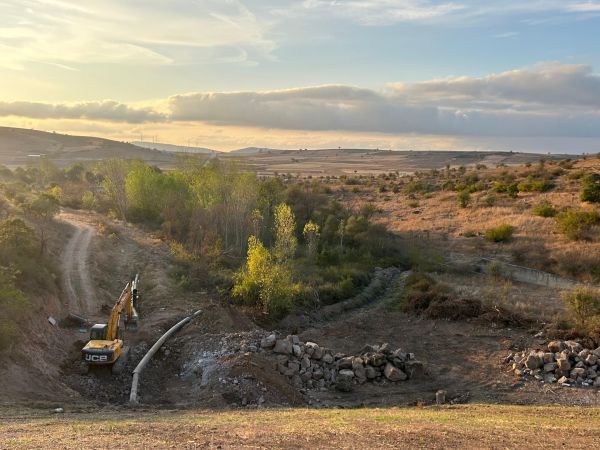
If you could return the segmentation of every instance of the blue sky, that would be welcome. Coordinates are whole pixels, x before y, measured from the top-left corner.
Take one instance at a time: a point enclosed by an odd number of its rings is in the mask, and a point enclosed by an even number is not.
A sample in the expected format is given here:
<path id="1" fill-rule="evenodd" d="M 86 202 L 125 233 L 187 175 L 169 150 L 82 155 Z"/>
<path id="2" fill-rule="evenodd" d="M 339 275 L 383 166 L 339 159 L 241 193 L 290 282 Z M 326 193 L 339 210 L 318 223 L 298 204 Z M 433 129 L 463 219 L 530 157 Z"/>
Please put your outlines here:
<path id="1" fill-rule="evenodd" d="M 566 151 L 600 151 L 600 1 L 538 1 L 314 0 L 298 1 L 276 0 L 170 0 L 0 0 L 0 124 L 106 136 L 128 140 L 142 132 L 166 141 L 229 149 L 249 145 L 288 147 L 356 146 L 428 149 L 458 148 Z"/>

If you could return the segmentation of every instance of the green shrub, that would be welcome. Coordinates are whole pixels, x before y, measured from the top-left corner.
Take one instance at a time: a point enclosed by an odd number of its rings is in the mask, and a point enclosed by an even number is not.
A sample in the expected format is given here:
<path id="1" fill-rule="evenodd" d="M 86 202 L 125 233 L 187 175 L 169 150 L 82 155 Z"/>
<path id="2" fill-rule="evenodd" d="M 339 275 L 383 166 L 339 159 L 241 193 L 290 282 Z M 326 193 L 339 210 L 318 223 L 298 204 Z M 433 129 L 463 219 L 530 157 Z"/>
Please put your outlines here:
<path id="1" fill-rule="evenodd" d="M 408 206 L 411 208 L 415 208 L 419 207 L 419 202 L 416 200 L 412 200 L 408 202 Z"/>
<path id="2" fill-rule="evenodd" d="M 587 175 L 582 178 L 582 189 L 580 193 L 580 197 L 581 201 L 597 203 L 600 202 L 600 177 L 596 175 Z"/>
<path id="3" fill-rule="evenodd" d="M 600 222 L 600 216 L 597 211 L 572 210 L 561 213 L 555 218 L 560 231 L 569 238 L 573 240 L 578 240 L 586 238 L 591 228 L 599 222 Z"/>
<path id="4" fill-rule="evenodd" d="M 542 179 L 536 179 L 532 176 L 528 176 L 527 179 L 517 185 L 519 192 L 545 192 L 553 188 L 555 186 L 550 181 Z"/>
<path id="5" fill-rule="evenodd" d="M 503 242 L 508 240 L 512 237 L 514 230 L 514 226 L 507 224 L 502 224 L 497 227 L 486 230 L 485 237 L 487 241 L 494 242 Z"/>
<path id="6" fill-rule="evenodd" d="M 563 293 L 562 297 L 569 309 L 577 325 L 582 331 L 586 331 L 587 324 L 598 317 L 596 316 L 600 315 L 600 294 L 595 290 L 588 288 L 578 288 L 570 292 Z"/>
<path id="7" fill-rule="evenodd" d="M 532 208 L 532 213 L 537 216 L 549 218 L 547 217 L 554 217 L 557 213 L 557 211 L 548 200 L 542 200 L 539 204 Z"/>
<path id="8" fill-rule="evenodd" d="M 519 190 L 517 183 L 511 182 L 512 183 L 501 182 L 495 181 L 492 190 L 498 193 L 505 193 L 512 198 L 516 198 L 518 194 Z"/>
<path id="9" fill-rule="evenodd" d="M 470 195 L 468 191 L 466 190 L 462 190 L 457 196 L 457 202 L 459 207 L 461 208 L 465 208 L 468 206 L 470 199 Z"/>

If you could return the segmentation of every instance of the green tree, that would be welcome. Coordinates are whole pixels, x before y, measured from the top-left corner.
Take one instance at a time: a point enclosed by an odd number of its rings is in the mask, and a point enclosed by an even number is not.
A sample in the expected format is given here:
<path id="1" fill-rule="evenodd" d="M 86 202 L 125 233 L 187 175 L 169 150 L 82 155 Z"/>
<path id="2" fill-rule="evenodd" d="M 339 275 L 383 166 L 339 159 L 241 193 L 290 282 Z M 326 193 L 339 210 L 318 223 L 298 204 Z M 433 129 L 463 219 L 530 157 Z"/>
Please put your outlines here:
<path id="1" fill-rule="evenodd" d="M 275 241 L 274 254 L 277 260 L 285 263 L 292 259 L 296 253 L 297 241 L 295 234 L 296 223 L 294 215 L 288 205 L 282 202 L 275 210 Z"/>
<path id="2" fill-rule="evenodd" d="M 5 264 L 13 263 L 16 258 L 21 257 L 33 257 L 38 249 L 39 242 L 33 230 L 25 224 L 23 220 L 16 218 L 10 218 L 0 222 L 0 263 Z"/>
<path id="3" fill-rule="evenodd" d="M 278 316 L 287 313 L 293 304 L 293 298 L 299 289 L 292 281 L 291 273 L 287 266 L 278 262 L 264 245 L 255 236 L 250 236 L 248 242 L 248 248 L 246 264 L 234 277 L 234 285 L 231 294 L 247 304 L 261 306 L 264 312 L 270 314 Z"/>
<path id="4" fill-rule="evenodd" d="M 47 232 L 54 218 L 60 209 L 59 202 L 53 195 L 45 194 L 41 194 L 28 205 L 27 210 L 30 216 L 32 216 L 35 220 L 38 231 L 40 244 L 40 254 L 44 254 L 47 240 Z"/>
<path id="5" fill-rule="evenodd" d="M 319 234 L 320 229 L 318 225 L 311 221 L 310 221 L 305 224 L 303 231 L 303 235 L 305 239 L 307 246 L 308 254 L 310 257 L 314 257 L 316 253 L 318 244 Z"/>
<path id="6" fill-rule="evenodd" d="M 121 219 L 126 220 L 127 208 L 128 206 L 126 189 L 125 185 L 127 176 L 129 171 L 129 164 L 123 160 L 114 158 L 103 161 L 96 166 L 96 170 L 102 178 L 101 184 L 104 192 L 112 204 Z"/>
<path id="7" fill-rule="evenodd" d="M 0 351 L 4 350 L 9 347 L 16 333 L 19 320 L 29 301 L 26 295 L 15 285 L 16 273 L 12 270 L 0 266 Z"/>

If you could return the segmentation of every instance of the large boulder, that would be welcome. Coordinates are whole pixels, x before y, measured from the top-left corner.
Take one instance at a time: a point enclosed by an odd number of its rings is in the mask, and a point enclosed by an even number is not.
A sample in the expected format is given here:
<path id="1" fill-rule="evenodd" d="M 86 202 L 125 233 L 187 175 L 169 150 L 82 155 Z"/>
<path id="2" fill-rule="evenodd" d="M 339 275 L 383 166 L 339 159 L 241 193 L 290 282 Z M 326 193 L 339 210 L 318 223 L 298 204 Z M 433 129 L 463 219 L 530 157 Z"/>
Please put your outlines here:
<path id="1" fill-rule="evenodd" d="M 329 352 L 325 352 L 322 357 L 321 360 L 324 362 L 322 363 L 331 364 L 334 362 L 334 358 L 332 354 Z"/>
<path id="2" fill-rule="evenodd" d="M 387 363 L 384 370 L 384 374 L 387 379 L 393 382 L 406 380 L 408 378 L 406 374 L 401 370 L 397 368 L 393 365 L 391 363 Z"/>
<path id="3" fill-rule="evenodd" d="M 583 346 L 579 343 L 575 341 L 569 340 L 570 341 L 565 341 L 565 346 L 571 350 L 571 352 L 578 354 L 583 350 Z"/>
<path id="4" fill-rule="evenodd" d="M 367 365 L 365 368 L 365 374 L 368 380 L 369 379 L 373 379 L 377 377 L 377 371 L 373 366 Z"/>
<path id="5" fill-rule="evenodd" d="M 348 392 L 352 391 L 353 387 L 354 372 L 351 370 L 345 369 L 339 371 L 336 378 L 336 384 L 335 386 L 337 390 L 344 392 Z"/>
<path id="6" fill-rule="evenodd" d="M 307 342 L 305 345 L 305 351 L 312 359 L 319 360 L 322 358 L 323 354 L 323 350 L 318 344 L 311 342 Z"/>
<path id="7" fill-rule="evenodd" d="M 288 355 L 292 354 L 293 349 L 293 345 L 291 341 L 287 339 L 280 339 L 276 341 L 275 346 L 273 351 L 276 353 Z"/>
<path id="8" fill-rule="evenodd" d="M 415 360 L 411 360 L 404 363 L 404 370 L 407 375 L 410 379 L 419 379 L 423 377 L 425 373 L 424 365 L 421 361 Z"/>
<path id="9" fill-rule="evenodd" d="M 369 363 L 374 366 L 376 367 L 380 367 L 386 364 L 387 360 L 386 356 L 382 353 L 377 352 L 379 353 L 374 353 L 369 359 Z"/>
<path id="10" fill-rule="evenodd" d="M 263 338 L 260 343 L 260 347 L 266 349 L 271 349 L 275 346 L 277 338 L 275 334 L 272 334 L 268 336 Z"/>
<path id="11" fill-rule="evenodd" d="M 543 359 L 538 356 L 537 354 L 533 353 L 532 353 L 527 356 L 525 363 L 525 365 L 528 369 L 533 370 L 540 368 L 543 364 Z"/>
<path id="12" fill-rule="evenodd" d="M 340 359 L 338 365 L 339 369 L 352 369 L 353 361 L 353 357 L 349 356 L 348 357 L 344 357 Z"/>
<path id="13" fill-rule="evenodd" d="M 551 341 L 548 345 L 548 350 L 553 353 L 557 353 L 563 351 L 565 348 L 565 344 L 564 342 L 559 340 L 554 340 L 556 341 Z"/>

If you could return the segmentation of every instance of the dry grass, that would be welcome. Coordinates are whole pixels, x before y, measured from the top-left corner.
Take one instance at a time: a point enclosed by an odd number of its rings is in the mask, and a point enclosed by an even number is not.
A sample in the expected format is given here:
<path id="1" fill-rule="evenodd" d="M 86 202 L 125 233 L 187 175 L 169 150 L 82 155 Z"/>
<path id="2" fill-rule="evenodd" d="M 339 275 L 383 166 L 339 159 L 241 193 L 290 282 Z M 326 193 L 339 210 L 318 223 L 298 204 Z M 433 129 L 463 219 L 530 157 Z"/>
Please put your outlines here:
<path id="1" fill-rule="evenodd" d="M 4 418 L 0 423 L 0 448 L 302 448 L 311 447 L 316 448 L 509 448 L 543 442 L 546 447 L 586 447 L 600 438 L 600 408 L 498 406 L 494 404 L 446 407 L 337 410 L 310 410 L 306 409 L 238 411 L 188 411 L 74 413 L 49 417 Z"/>

